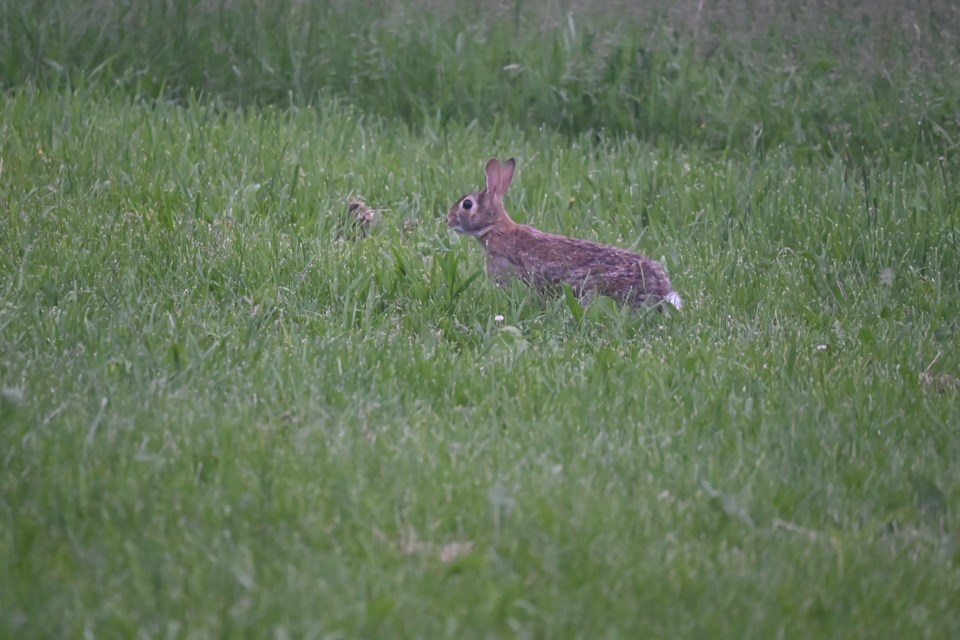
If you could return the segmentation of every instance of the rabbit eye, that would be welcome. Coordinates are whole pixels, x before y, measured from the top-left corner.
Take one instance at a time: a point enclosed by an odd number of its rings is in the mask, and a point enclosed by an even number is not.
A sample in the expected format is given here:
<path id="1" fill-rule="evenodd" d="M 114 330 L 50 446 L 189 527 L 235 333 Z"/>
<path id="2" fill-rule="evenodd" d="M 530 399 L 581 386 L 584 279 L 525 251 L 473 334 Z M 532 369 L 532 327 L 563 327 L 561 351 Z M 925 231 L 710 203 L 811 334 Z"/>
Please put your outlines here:
<path id="1" fill-rule="evenodd" d="M 462 203 L 462 207 L 463 209 L 468 210 L 472 209 L 473 205 L 473 201 L 471 199 L 467 198 Z"/>

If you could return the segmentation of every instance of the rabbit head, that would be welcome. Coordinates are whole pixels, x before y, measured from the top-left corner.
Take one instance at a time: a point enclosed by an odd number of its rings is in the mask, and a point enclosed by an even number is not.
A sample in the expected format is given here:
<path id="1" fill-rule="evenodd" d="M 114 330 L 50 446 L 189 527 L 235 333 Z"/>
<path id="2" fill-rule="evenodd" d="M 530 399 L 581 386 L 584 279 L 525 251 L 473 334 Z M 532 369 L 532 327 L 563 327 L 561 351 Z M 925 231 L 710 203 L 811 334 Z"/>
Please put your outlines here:
<path id="1" fill-rule="evenodd" d="M 463 196 L 450 210 L 446 217 L 448 226 L 459 233 L 481 238 L 498 226 L 505 224 L 510 225 L 512 221 L 503 206 L 503 196 L 509 188 L 512 182 L 516 161 L 512 158 L 502 164 L 495 158 L 491 158 L 486 165 L 486 180 L 484 190 Z"/>

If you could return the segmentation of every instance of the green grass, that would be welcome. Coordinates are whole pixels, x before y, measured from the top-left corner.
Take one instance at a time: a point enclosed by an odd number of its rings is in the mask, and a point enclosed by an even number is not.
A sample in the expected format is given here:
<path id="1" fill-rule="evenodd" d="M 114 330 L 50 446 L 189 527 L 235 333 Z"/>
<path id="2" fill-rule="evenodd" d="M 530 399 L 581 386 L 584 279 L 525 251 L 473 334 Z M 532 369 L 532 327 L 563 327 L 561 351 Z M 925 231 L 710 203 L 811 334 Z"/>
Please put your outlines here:
<path id="1" fill-rule="evenodd" d="M 940 638 L 960 635 L 960 438 L 960 176 L 949 114 L 960 92 L 951 76 L 910 76 L 932 118 L 918 118 L 901 93 L 864 91 L 871 77 L 843 86 L 816 82 L 817 39 L 797 51 L 796 81 L 817 88 L 779 106 L 763 88 L 780 82 L 769 57 L 783 53 L 760 19 L 725 42 L 740 43 L 741 82 L 716 99 L 717 69 L 701 50 L 738 22 L 710 4 L 695 39 L 681 28 L 678 50 L 651 48 L 651 55 L 690 81 L 673 86 L 661 105 L 600 130 L 617 112 L 615 100 L 570 119 L 561 103 L 523 102 L 561 76 L 522 82 L 500 113 L 483 115 L 486 97 L 501 81 L 481 73 L 466 104 L 410 74 L 387 86 L 373 82 L 361 61 L 340 71 L 356 85 L 314 74 L 303 92 L 289 93 L 290 70 L 269 65 L 231 85 L 217 57 L 211 23 L 190 19 L 191 38 L 159 18 L 136 37 L 121 29 L 98 50 L 85 23 L 57 22 L 74 4 L 0 5 L 0 327 L 0 637 L 227 637 Z M 481 186 L 483 163 L 492 154 L 518 157 L 520 169 L 506 203 L 517 219 L 548 230 L 634 247 L 664 262 L 686 303 L 682 312 L 638 314 L 601 299 L 587 310 L 488 281 L 477 242 L 448 232 L 442 215 L 460 195 Z M 314 46 L 352 60 L 346 39 L 378 37 L 405 75 L 418 70 L 402 43 L 416 40 L 441 62 L 457 29 L 414 36 L 425 15 L 396 8 L 364 31 L 356 16 Z M 501 36 L 531 56 L 600 26 L 605 18 L 520 2 L 497 18 L 510 22 L 539 10 L 564 19 L 543 24 L 546 42 Z M 849 30 L 891 34 L 893 45 L 875 67 L 897 75 L 920 63 L 899 58 L 908 42 L 874 25 L 898 22 L 890 11 Z M 206 4 L 98 4 L 105 39 L 116 19 Z M 250 3 L 229 16 L 264 39 L 287 33 Z M 365 239 L 348 230 L 347 202 L 358 195 L 379 212 Z M 700 106 L 683 112 L 684 96 L 707 99 L 722 126 L 699 128 Z M 582 78 L 614 93 L 623 86 L 588 69 Z M 249 45 L 263 60 L 284 48 L 252 37 Z M 801 29 L 771 8 L 774 35 Z M 824 127 L 812 138 L 797 139 L 793 122 Z M 299 10 L 351 13 L 346 7 L 298 4 Z M 852 41 L 837 40 L 831 54 L 847 61 Z M 931 3 L 921 34 L 935 28 L 938 8 Z M 659 66 L 651 79 L 669 83 L 670 73 Z M 470 23 L 470 14 L 433 15 Z M 668 34 L 671 16 L 651 26 Z M 858 77 L 852 62 L 835 73 Z M 591 46 L 566 61 L 587 60 Z"/>
<path id="2" fill-rule="evenodd" d="M 123 97 L 22 91 L 4 97 L 2 197 L 2 481 L 3 630 L 12 637 L 172 635 L 407 637 L 565 636 L 864 637 L 947 637 L 957 631 L 958 395 L 923 389 L 918 377 L 939 353 L 933 373 L 958 373 L 956 182 L 936 166 L 897 162 L 852 169 L 835 160 L 796 164 L 785 149 L 761 158 L 725 159 L 624 141 L 601 144 L 512 129 L 491 136 L 456 128 L 432 137 L 334 105 L 295 111 L 218 112 L 214 107 L 138 103 Z M 476 187 L 487 152 L 516 153 L 522 164 L 509 204 L 520 218 L 548 228 L 638 247 L 664 260 L 687 303 L 683 313 L 640 315 L 599 305 L 578 323 L 561 300 L 540 300 L 518 287 L 501 291 L 483 277 L 462 286 L 482 265 L 479 247 L 446 231 L 440 214 L 464 191 Z M 383 211 L 369 238 L 356 243 L 336 237 L 347 199 L 358 193 Z M 439 554 L 453 543 L 470 543 L 469 551 L 445 563 Z"/>

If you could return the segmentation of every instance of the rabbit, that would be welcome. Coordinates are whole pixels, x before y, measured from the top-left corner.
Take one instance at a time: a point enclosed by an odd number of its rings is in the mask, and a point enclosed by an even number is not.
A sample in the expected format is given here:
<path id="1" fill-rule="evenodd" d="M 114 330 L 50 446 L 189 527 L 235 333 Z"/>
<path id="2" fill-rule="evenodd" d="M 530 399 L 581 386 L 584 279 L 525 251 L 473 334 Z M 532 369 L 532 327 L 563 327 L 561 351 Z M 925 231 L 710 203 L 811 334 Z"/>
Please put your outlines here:
<path id="1" fill-rule="evenodd" d="M 502 198 L 512 183 L 517 161 L 512 158 L 501 164 L 497 158 L 491 158 L 486 165 L 485 189 L 461 197 L 446 215 L 447 224 L 455 232 L 475 237 L 484 248 L 486 256 L 486 272 L 501 286 L 513 276 L 539 292 L 557 291 L 563 282 L 568 284 L 580 300 L 587 305 L 595 295 L 605 295 L 619 302 L 638 307 L 659 305 L 665 301 L 677 309 L 682 308 L 682 301 L 660 263 L 635 252 L 605 244 L 548 233 L 514 222 L 505 209 Z"/>

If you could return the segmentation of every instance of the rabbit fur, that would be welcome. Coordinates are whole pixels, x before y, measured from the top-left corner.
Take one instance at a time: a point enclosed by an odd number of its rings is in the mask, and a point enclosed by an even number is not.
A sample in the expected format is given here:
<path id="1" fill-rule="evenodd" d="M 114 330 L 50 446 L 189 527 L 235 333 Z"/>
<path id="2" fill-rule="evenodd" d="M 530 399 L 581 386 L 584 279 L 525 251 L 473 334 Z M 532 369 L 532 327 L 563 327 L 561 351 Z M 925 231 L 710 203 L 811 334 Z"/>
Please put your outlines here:
<path id="1" fill-rule="evenodd" d="M 683 301 L 673 288 L 666 272 L 660 263 L 638 253 L 610 245 L 548 233 L 514 222 L 505 209 L 503 199 L 512 182 L 517 162 L 512 158 L 503 163 L 492 157 L 486 164 L 485 189 L 461 197 L 446 215 L 447 225 L 456 232 L 475 237 L 485 249 L 487 273 L 501 285 L 514 276 L 539 292 L 557 291 L 563 282 L 568 284 L 579 298 L 588 304 L 595 295 L 603 295 L 634 306 L 653 306 L 665 301 L 680 310 Z"/>

